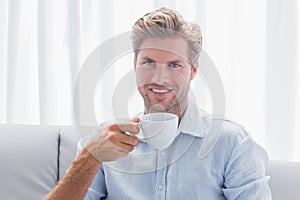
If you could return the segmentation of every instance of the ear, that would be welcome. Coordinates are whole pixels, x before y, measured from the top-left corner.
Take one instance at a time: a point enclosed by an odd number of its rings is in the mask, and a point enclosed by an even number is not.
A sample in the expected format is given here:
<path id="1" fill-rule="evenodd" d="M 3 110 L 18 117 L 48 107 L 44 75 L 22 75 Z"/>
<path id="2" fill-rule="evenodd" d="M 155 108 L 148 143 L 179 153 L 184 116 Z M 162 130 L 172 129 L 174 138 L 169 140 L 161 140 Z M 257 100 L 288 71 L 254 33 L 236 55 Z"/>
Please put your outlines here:
<path id="1" fill-rule="evenodd" d="M 135 54 L 134 59 L 134 70 L 136 71 L 137 57 Z"/>
<path id="2" fill-rule="evenodd" d="M 196 62 L 193 66 L 192 68 L 190 80 L 193 80 L 197 73 L 198 69 L 198 62 Z"/>

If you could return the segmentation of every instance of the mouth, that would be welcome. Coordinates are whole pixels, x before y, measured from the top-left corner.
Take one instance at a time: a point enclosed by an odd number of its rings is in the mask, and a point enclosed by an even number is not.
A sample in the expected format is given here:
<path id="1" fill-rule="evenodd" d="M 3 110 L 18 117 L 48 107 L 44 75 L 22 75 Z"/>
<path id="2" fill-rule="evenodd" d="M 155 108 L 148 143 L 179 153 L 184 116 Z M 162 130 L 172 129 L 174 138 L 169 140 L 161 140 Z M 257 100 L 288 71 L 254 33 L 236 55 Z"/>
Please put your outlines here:
<path id="1" fill-rule="evenodd" d="M 167 97 L 172 93 L 173 89 L 163 88 L 149 88 L 149 89 L 154 97 L 158 99 L 163 99 Z"/>
<path id="2" fill-rule="evenodd" d="M 150 89 L 151 91 L 155 93 L 162 94 L 166 93 L 171 92 L 171 90 L 163 89 L 165 90 L 159 89 Z"/>

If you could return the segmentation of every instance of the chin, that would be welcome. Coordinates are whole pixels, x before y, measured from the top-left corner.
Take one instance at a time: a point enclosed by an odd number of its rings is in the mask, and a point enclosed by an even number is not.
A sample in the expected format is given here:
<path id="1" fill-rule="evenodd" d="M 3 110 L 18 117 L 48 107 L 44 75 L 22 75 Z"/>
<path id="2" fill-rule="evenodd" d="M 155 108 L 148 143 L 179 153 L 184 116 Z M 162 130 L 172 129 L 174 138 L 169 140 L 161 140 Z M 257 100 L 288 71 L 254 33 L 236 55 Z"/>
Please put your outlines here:
<path id="1" fill-rule="evenodd" d="M 178 105 L 178 102 L 175 102 L 172 101 L 168 102 L 163 102 L 151 103 L 148 107 L 149 112 L 171 112 L 176 109 L 177 106 L 175 105 Z"/>
<path id="2" fill-rule="evenodd" d="M 154 104 L 152 105 L 151 105 L 150 109 L 149 107 L 149 112 L 166 112 L 166 107 L 160 104 Z"/>

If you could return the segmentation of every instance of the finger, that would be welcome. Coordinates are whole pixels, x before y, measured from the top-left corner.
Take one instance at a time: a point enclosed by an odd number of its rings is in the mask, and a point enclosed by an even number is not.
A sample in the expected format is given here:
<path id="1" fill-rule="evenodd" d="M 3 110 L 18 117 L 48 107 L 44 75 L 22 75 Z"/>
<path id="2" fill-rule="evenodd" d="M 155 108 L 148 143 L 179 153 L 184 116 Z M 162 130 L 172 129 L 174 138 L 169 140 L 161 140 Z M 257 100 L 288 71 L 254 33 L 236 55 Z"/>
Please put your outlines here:
<path id="1" fill-rule="evenodd" d="M 109 140 L 115 144 L 119 143 L 123 143 L 129 145 L 136 146 L 138 143 L 138 138 L 135 136 L 122 133 L 112 133 L 114 134 L 110 134 L 108 138 L 109 138 Z"/>
<path id="2" fill-rule="evenodd" d="M 130 121 L 135 122 L 136 122 L 136 123 L 140 121 L 140 119 L 136 117 L 137 118 L 134 118 Z"/>
<path id="3" fill-rule="evenodd" d="M 123 152 L 129 153 L 129 152 L 133 151 L 134 147 L 134 146 L 123 143 L 117 143 L 115 144 L 114 144 L 118 150 L 119 150 Z"/>
<path id="4" fill-rule="evenodd" d="M 138 134 L 139 132 L 139 128 L 137 123 L 131 122 L 125 122 L 123 123 L 119 123 L 110 125 L 108 128 L 110 131 L 126 132 L 130 132 L 132 134 Z"/>

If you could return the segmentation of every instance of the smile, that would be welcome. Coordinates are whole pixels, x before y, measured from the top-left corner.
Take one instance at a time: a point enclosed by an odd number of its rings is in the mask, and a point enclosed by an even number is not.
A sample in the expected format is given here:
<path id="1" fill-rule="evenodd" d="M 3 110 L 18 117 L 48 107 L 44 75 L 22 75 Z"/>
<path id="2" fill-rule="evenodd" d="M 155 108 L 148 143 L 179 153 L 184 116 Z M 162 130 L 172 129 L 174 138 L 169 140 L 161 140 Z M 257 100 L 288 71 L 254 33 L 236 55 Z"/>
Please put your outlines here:
<path id="1" fill-rule="evenodd" d="M 170 90 L 164 90 L 154 89 L 150 89 L 155 93 L 160 93 L 161 94 L 166 93 L 172 91 Z"/>
<path id="2" fill-rule="evenodd" d="M 172 94 L 172 90 L 174 89 L 162 88 L 149 88 L 151 92 L 153 97 L 157 99 L 164 99 L 168 97 L 168 96 Z"/>

